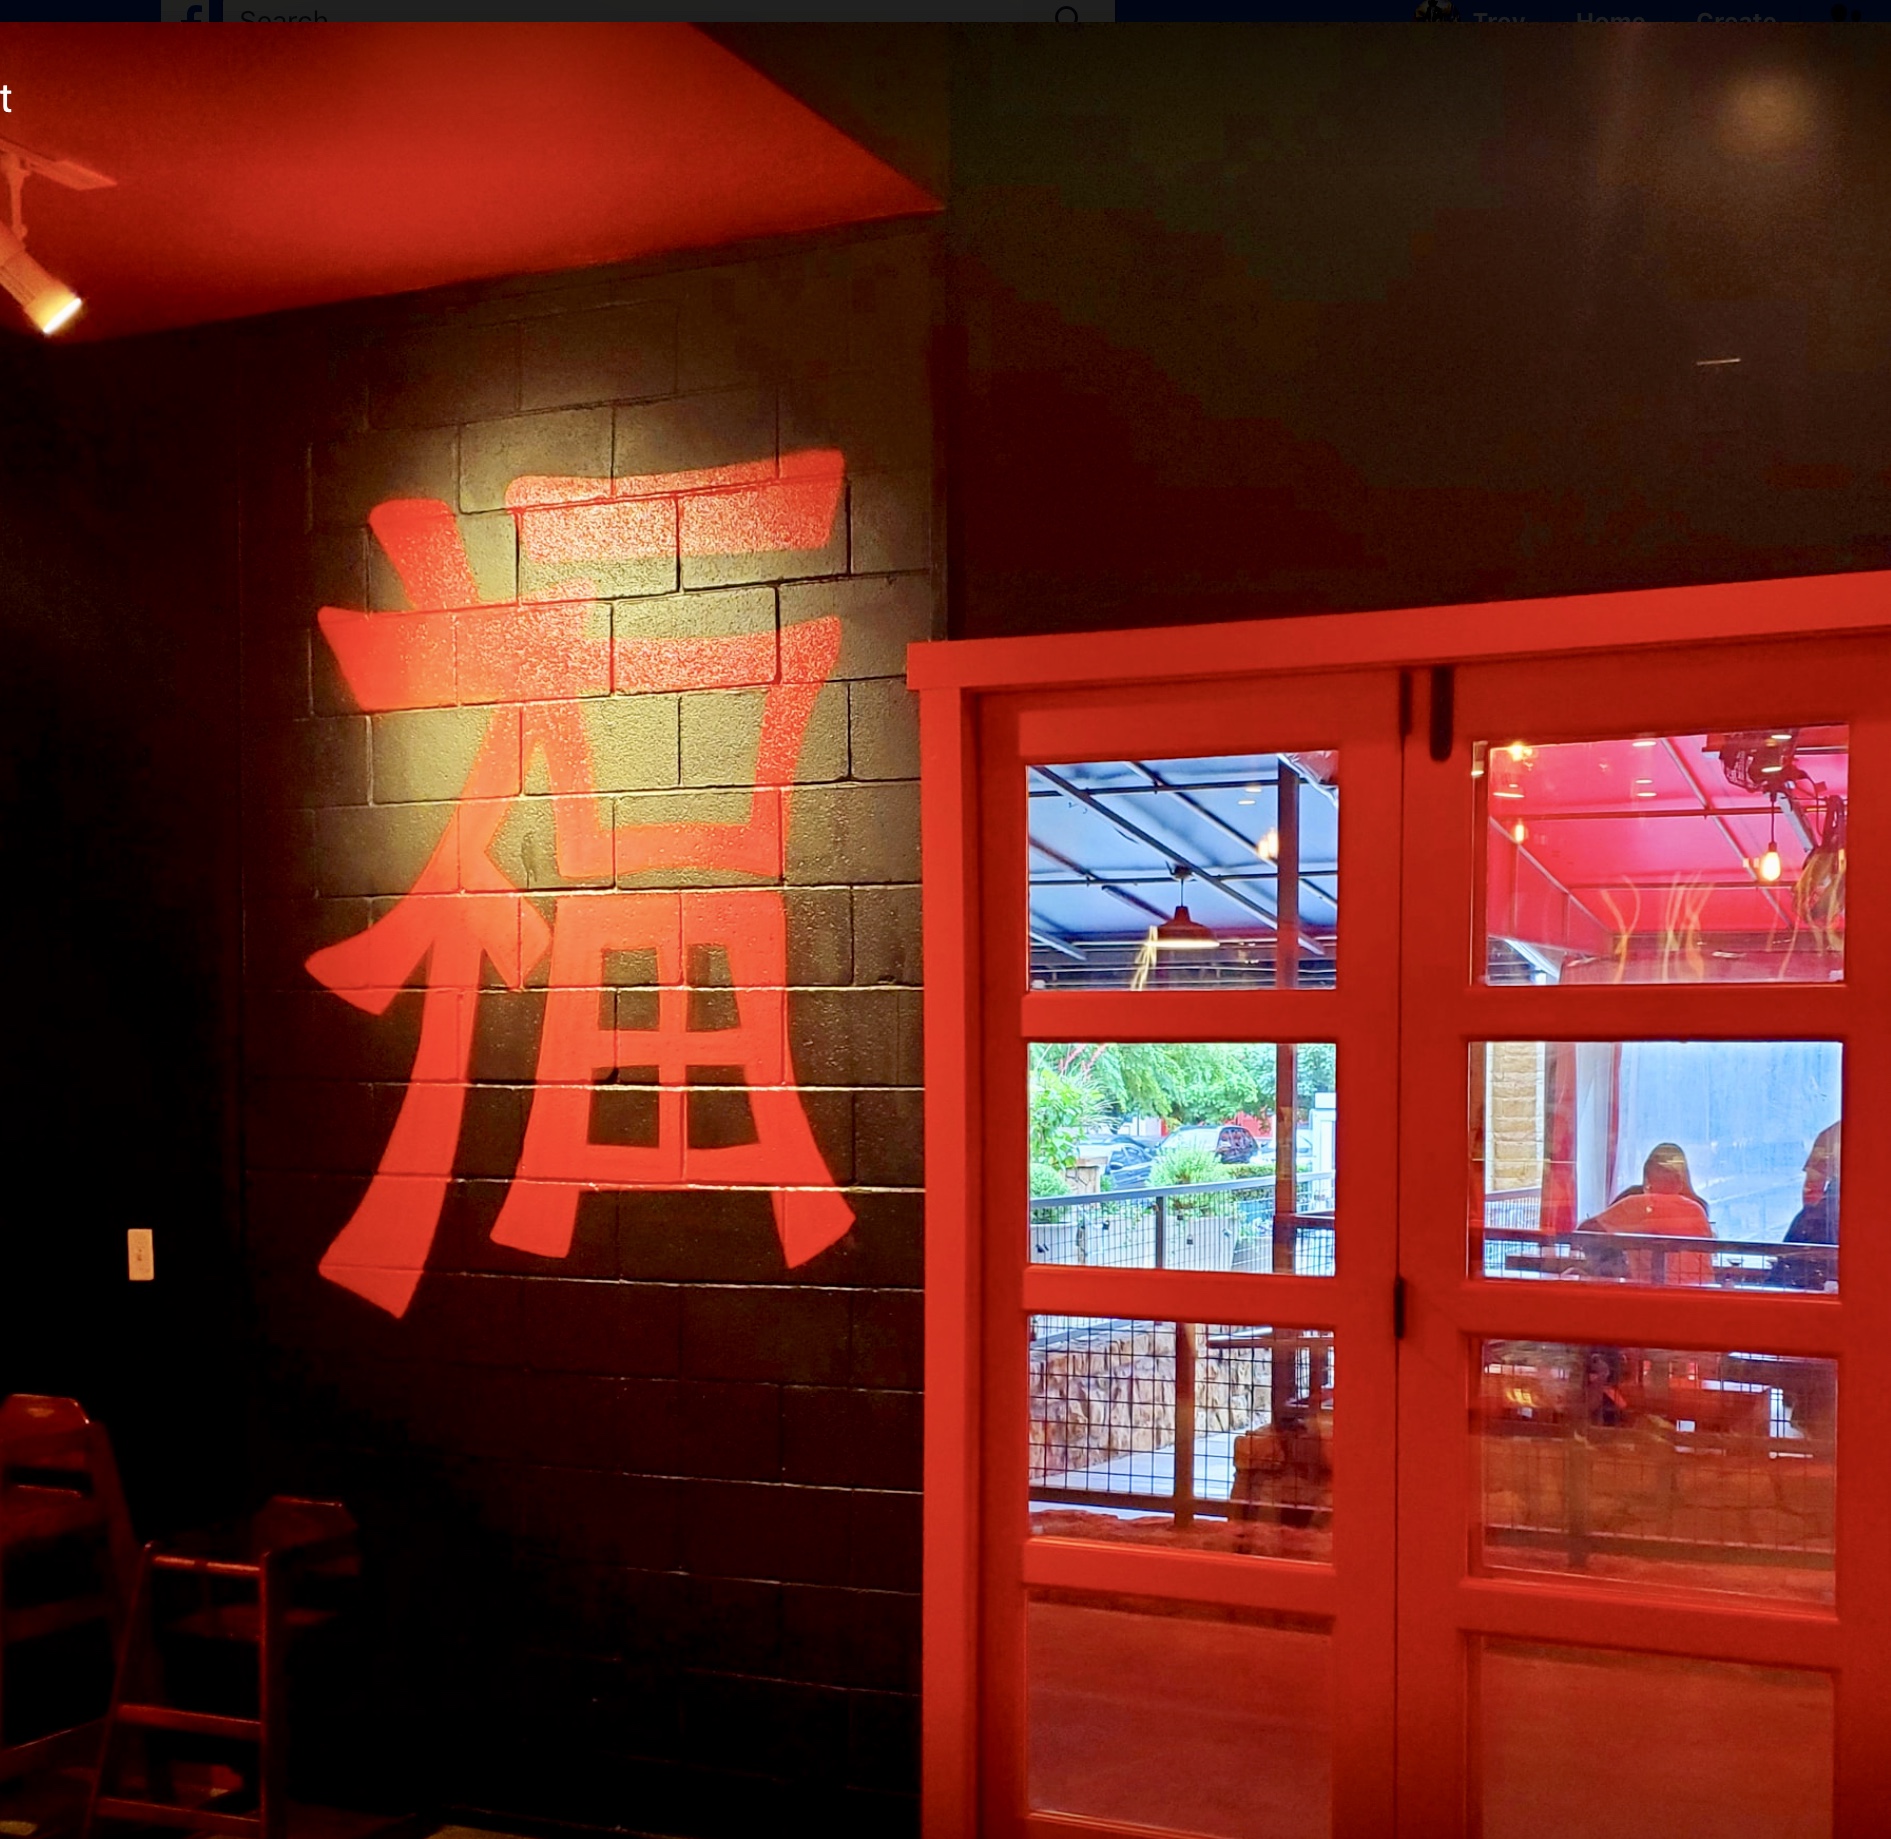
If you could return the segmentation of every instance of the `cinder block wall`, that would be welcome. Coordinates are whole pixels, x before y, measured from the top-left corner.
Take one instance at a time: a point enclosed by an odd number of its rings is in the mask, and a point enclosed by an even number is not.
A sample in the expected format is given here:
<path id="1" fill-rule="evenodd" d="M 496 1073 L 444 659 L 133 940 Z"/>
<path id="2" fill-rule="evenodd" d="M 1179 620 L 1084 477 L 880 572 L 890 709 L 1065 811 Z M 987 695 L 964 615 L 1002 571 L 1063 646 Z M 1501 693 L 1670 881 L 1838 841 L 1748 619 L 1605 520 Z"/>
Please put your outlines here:
<path id="1" fill-rule="evenodd" d="M 242 588 L 244 698 L 244 1240 L 265 1363 L 260 1458 L 270 1485 L 343 1497 L 365 1522 L 384 1645 L 333 1716 L 342 1740 L 324 1746 L 327 1789 L 364 1798 L 413 1790 L 469 1809 L 665 1832 L 899 1832 L 915 1825 L 921 1365 L 920 997 L 916 722 L 902 679 L 906 643 L 939 632 L 927 360 L 933 263 L 929 237 L 904 231 L 660 273 L 581 275 L 294 317 L 243 335 Z M 780 887 L 787 917 L 788 1043 L 816 1143 L 857 1218 L 833 1247 L 789 1269 L 765 1191 L 588 1191 L 567 1257 L 508 1250 L 489 1236 L 523 1149 L 546 1005 L 544 958 L 514 990 L 487 963 L 472 1014 L 472 1077 L 437 1235 L 411 1303 L 399 1316 L 317 1272 L 381 1166 L 416 1064 L 427 970 L 376 1014 L 322 987 L 305 961 L 398 909 L 447 832 L 484 736 L 536 710 L 481 702 L 461 626 L 458 706 L 367 710 L 316 622 L 321 606 L 399 614 L 410 594 L 368 518 L 401 498 L 444 502 L 483 602 L 545 595 L 576 570 L 596 594 L 572 642 L 632 641 L 775 635 L 832 615 L 840 651 L 809 713 L 778 875 L 696 865 L 562 877 L 545 756 L 525 759 L 486 857 L 546 923 L 577 888 Z M 566 566 L 520 543 L 516 480 L 658 481 L 836 449 L 845 472 L 823 544 L 756 553 L 735 536 Z M 581 706 L 604 827 L 739 823 L 749 811 L 765 685 L 656 687 L 591 684 Z M 652 1111 L 627 1071 L 592 1099 L 590 1136 L 652 1142 Z M 651 962 L 631 950 L 606 957 L 619 1027 L 648 1026 Z M 691 1139 L 741 1140 L 742 1093 L 691 1102 Z"/>

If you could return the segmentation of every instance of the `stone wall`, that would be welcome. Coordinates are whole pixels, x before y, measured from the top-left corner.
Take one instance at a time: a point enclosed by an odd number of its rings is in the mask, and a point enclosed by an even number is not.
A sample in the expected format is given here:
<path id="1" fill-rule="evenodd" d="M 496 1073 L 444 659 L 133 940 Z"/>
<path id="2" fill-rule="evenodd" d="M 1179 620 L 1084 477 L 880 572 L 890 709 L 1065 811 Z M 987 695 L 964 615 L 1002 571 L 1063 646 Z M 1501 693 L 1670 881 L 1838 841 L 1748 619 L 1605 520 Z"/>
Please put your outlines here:
<path id="1" fill-rule="evenodd" d="M 1499 1042 L 1487 1046 L 1487 1126 L 1485 1183 L 1488 1192 L 1538 1187 L 1542 1181 L 1545 1117 L 1545 1056 L 1542 1042 Z"/>
<path id="2" fill-rule="evenodd" d="M 1085 1329 L 1053 1330 L 1030 1345 L 1031 1472 L 1034 1480 L 1054 1483 L 1123 1455 L 1169 1448 L 1175 1443 L 1175 1323 L 1122 1321 Z M 1198 1436 L 1250 1429 L 1271 1421 L 1271 1354 L 1267 1349 L 1212 1351 L 1205 1345 L 1210 1331 L 1197 1327 L 1196 1426 Z"/>

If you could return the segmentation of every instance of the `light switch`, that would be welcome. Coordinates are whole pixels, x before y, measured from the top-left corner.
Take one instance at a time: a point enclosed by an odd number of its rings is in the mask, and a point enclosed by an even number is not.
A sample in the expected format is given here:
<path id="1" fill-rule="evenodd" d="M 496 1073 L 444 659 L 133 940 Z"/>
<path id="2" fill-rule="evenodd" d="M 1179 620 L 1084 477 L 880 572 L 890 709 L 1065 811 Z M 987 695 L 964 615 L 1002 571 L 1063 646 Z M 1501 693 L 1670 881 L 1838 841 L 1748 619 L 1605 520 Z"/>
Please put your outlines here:
<path id="1" fill-rule="evenodd" d="M 147 1228 L 130 1228 L 127 1232 L 128 1277 L 133 1282 L 148 1282 L 154 1280 L 155 1272 L 153 1231 Z"/>

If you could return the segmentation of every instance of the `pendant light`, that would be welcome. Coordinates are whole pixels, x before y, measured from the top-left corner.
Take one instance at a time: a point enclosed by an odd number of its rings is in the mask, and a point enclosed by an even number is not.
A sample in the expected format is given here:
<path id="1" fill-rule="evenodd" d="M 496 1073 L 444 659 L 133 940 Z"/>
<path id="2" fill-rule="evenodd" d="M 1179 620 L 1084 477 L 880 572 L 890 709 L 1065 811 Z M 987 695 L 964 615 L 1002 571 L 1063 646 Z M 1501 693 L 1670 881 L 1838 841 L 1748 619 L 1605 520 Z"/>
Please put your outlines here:
<path id="1" fill-rule="evenodd" d="M 1755 865 L 1757 876 L 1762 883 L 1771 885 L 1778 882 L 1782 872 L 1782 863 L 1776 840 L 1777 793 L 1769 799 L 1769 838 L 1767 849 Z"/>
<path id="2" fill-rule="evenodd" d="M 1175 871 L 1178 889 L 1177 905 L 1171 918 L 1154 928 L 1152 938 L 1158 951 L 1186 950 L 1199 951 L 1217 949 L 1219 942 L 1217 936 L 1206 926 L 1191 916 L 1184 900 L 1188 871 L 1178 865 Z"/>

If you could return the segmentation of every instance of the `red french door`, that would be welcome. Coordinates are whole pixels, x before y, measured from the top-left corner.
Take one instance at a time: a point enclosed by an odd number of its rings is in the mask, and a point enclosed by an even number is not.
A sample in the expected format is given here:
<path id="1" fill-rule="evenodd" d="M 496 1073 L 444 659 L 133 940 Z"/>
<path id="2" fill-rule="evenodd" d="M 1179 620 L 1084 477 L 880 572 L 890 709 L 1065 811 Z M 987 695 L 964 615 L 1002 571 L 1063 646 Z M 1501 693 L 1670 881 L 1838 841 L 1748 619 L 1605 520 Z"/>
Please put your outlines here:
<path id="1" fill-rule="evenodd" d="M 1380 672 L 987 703 L 981 731 L 984 1235 L 981 1334 L 983 1411 L 980 1808 L 987 1833 L 1193 1831 L 1386 1833 L 1392 1809 L 1395 1412 L 1394 1265 L 1400 679 Z M 1294 1203 L 1242 1212 L 1238 1248 L 1214 1237 L 1223 1223 L 1171 1195 L 1162 1232 L 1105 1254 L 1104 1235 L 1138 1232 L 1153 1202 L 1099 1200 L 1089 1223 L 1031 1217 L 1027 1087 L 1032 1047 L 1074 1050 L 1251 1043 L 1269 1059 L 1330 1066 L 1341 1127 L 1330 1195 L 1302 1184 L 1316 1226 L 1288 1233 Z M 1108 795 L 1081 791 L 1085 765 L 1129 761 L 1165 784 L 1189 780 L 1177 811 L 1281 824 L 1304 813 L 1306 878 L 1322 881 L 1301 940 L 1304 977 L 1264 964 L 1241 972 L 1241 986 L 1175 987 L 1159 954 L 1145 982 L 1105 969 L 1101 987 L 1033 989 L 1027 914 L 1073 859 L 1033 798 L 1092 820 Z M 1241 1445 L 1240 1425 L 1296 1422 L 1298 1447 Z M 1268 1494 L 1298 1459 L 1299 1504 L 1229 1503 L 1222 1493 Z M 1127 837 L 1176 834 L 1125 790 Z M 1111 887 L 1162 913 L 1175 891 L 1122 875 Z M 1256 862 L 1246 897 L 1263 905 L 1280 865 Z M 1315 844 L 1338 808 L 1337 851 Z M 1168 1490 L 1152 1472 L 1169 1445 Z"/>
<path id="2" fill-rule="evenodd" d="M 1880 1221 L 1891 1101 L 1891 639 L 1862 635 L 1656 649 L 1614 622 L 1615 652 L 1518 660 L 933 694 L 926 703 L 929 1094 L 927 1820 L 929 1833 L 1572 1839 L 1600 1831 L 1802 1839 L 1891 1831 L 1891 1402 L 1879 1363 L 1891 1338 L 1891 1231 Z M 1110 1094 L 1115 1117 L 1159 1107 L 1136 1084 L 1154 1063 L 1182 1079 L 1202 1045 L 1236 1055 L 1259 1096 L 1194 1109 L 1229 1121 L 1140 1146 L 1052 1109 L 1073 1081 Z M 1099 945 L 1108 901 L 1142 947 Z M 1221 1169 L 1183 1172 L 1186 1138 Z"/>
<path id="3" fill-rule="evenodd" d="M 1399 1256 L 1409 1302 L 1399 1361 L 1399 1830 L 1539 1839 L 1617 1830 L 1794 1839 L 1884 1832 L 1891 1821 L 1891 1401 L 1882 1367 L 1891 1330 L 1891 1240 L 1882 1227 L 1891 1073 L 1886 841 L 1891 804 L 1891 650 L 1882 639 L 1827 639 L 1458 667 L 1406 749 Z M 1845 1232 L 1836 1231 L 1842 1139 Z"/>

